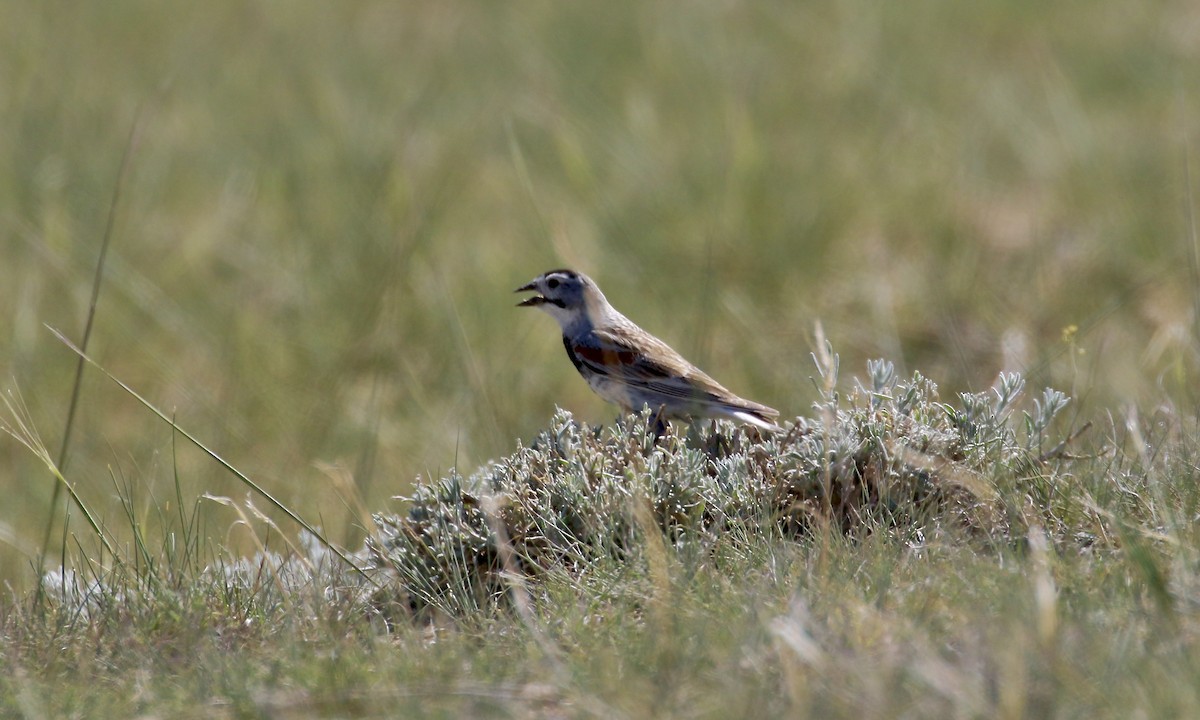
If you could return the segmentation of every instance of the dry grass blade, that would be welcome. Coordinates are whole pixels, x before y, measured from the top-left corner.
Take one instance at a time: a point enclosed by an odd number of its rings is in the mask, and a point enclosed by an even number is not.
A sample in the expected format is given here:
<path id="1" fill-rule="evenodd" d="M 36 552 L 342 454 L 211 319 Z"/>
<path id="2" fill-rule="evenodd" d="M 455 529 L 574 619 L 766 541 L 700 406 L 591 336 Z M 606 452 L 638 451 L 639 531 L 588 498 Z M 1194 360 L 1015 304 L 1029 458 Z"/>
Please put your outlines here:
<path id="1" fill-rule="evenodd" d="M 110 373 L 53 327 L 46 326 L 57 338 L 87 362 L 119 386 L 178 433 L 236 477 L 240 481 L 285 515 L 319 540 L 327 549 L 371 584 L 377 585 L 376 581 L 346 555 L 344 551 L 335 545 L 305 520 L 241 471 L 178 424 L 170 417 L 125 383 Z"/>
<path id="2" fill-rule="evenodd" d="M 122 192 L 129 169 L 130 161 L 139 141 L 141 125 L 140 110 L 131 128 L 120 162 L 108 211 L 106 223 L 94 272 L 90 298 L 80 347 L 86 351 L 91 338 L 107 254 L 111 241 Z M 83 379 L 84 362 L 81 356 L 76 366 L 71 395 L 57 462 L 53 464 L 55 475 L 62 479 L 61 471 L 65 470 Z M 41 577 L 45 566 L 45 558 L 54 524 L 52 514 L 46 523 L 38 557 L 38 576 Z M 53 514 L 58 504 L 61 485 L 56 484 L 49 506 Z M 78 498 L 64 481 L 75 502 L 79 504 Z"/>
<path id="3" fill-rule="evenodd" d="M 120 564 L 121 561 L 93 513 L 80 497 L 73 486 L 68 482 L 32 423 L 27 407 L 20 395 L 10 391 L 2 396 L 8 417 L 0 418 L 0 431 L 9 435 L 33 453 L 46 467 L 58 481 L 57 487 L 65 488 L 70 498 L 80 509 L 88 523 L 108 553 Z M 39 559 L 39 579 L 44 568 Z"/>

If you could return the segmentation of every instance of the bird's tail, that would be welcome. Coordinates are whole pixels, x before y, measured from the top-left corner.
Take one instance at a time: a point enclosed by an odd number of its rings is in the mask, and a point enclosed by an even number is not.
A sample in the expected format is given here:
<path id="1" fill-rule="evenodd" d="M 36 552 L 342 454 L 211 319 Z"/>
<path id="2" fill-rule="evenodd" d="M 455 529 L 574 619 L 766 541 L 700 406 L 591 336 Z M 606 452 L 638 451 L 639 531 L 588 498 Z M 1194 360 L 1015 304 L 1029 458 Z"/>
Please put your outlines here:
<path id="1" fill-rule="evenodd" d="M 730 408 L 727 413 L 730 417 L 755 426 L 766 431 L 780 433 L 785 432 L 783 428 L 773 422 L 765 416 L 745 409 Z"/>

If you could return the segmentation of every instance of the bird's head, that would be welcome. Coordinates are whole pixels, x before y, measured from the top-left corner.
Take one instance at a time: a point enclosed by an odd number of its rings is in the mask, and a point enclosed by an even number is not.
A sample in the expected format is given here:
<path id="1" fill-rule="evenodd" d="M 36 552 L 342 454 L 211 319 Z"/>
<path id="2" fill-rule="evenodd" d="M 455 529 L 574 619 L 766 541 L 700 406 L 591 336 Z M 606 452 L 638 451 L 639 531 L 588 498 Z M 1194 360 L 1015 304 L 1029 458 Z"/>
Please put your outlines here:
<path id="1" fill-rule="evenodd" d="M 546 272 L 528 283 L 518 288 L 516 292 L 534 291 L 535 295 L 518 303 L 518 307 L 536 307 L 553 316 L 564 330 L 581 322 L 595 321 L 593 314 L 608 305 L 604 297 L 594 282 L 584 274 L 565 269 L 559 269 Z"/>

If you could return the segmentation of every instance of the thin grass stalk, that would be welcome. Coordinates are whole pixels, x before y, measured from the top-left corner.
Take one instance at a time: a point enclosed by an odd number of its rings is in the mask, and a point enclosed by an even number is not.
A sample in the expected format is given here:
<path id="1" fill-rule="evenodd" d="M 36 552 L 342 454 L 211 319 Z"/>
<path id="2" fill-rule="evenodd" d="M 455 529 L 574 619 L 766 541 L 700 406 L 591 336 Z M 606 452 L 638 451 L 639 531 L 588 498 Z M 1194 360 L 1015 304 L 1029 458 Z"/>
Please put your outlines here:
<path id="1" fill-rule="evenodd" d="M 128 175 L 132 157 L 139 141 L 142 122 L 142 112 L 139 108 L 131 128 L 119 165 L 94 273 L 88 310 L 80 345 L 81 349 L 86 350 L 90 342 L 106 260 L 115 226 L 115 220 L 125 182 Z M 64 473 L 80 397 L 85 363 L 81 356 L 77 363 L 68 410 L 56 466 L 59 473 Z M 37 562 L 36 602 L 40 603 L 44 590 L 42 579 L 45 568 L 45 558 L 53 528 L 55 509 L 60 499 L 61 484 L 55 483 Z M 72 489 L 71 494 L 74 501 L 79 502 Z"/>
<path id="2" fill-rule="evenodd" d="M 251 490 L 319 540 L 323 546 L 375 587 L 379 584 L 336 546 L 294 511 L 277 499 L 273 495 L 178 424 L 156 406 L 91 358 L 56 329 L 46 326 L 59 340 L 107 377 L 186 439 L 233 475 Z"/>

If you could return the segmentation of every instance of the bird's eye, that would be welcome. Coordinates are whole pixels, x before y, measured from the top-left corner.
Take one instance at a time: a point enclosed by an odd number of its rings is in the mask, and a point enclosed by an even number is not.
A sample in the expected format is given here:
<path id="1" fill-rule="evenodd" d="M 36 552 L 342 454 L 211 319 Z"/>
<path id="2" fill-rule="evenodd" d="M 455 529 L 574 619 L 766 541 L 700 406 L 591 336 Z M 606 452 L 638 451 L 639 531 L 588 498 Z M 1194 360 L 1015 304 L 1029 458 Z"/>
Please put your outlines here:
<path id="1" fill-rule="evenodd" d="M 547 287 L 550 289 L 555 289 L 559 287 L 560 281 L 556 278 L 552 278 L 547 281 Z"/>

